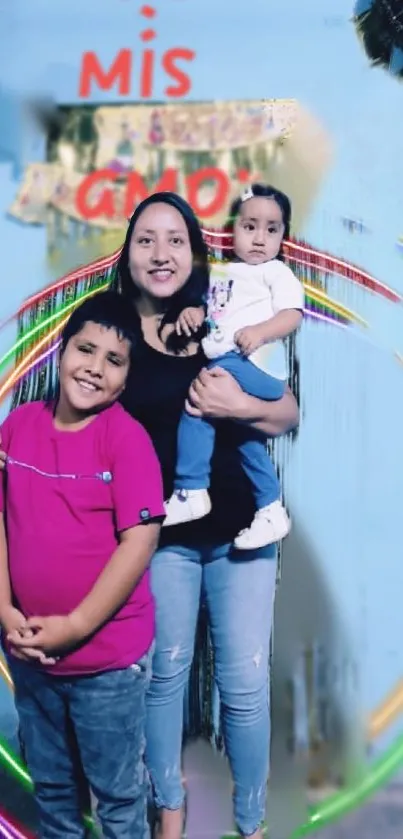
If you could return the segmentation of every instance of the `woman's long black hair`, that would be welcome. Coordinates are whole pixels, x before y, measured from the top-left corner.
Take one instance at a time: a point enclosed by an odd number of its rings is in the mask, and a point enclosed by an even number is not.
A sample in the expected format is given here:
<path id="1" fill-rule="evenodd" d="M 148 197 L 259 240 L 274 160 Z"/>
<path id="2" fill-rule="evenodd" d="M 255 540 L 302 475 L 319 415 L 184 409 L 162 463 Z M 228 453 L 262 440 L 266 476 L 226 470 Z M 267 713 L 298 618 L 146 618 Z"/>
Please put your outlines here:
<path id="1" fill-rule="evenodd" d="M 152 194 L 138 205 L 130 220 L 121 254 L 118 262 L 115 280 L 112 284 L 132 305 L 140 293 L 132 279 L 129 267 L 129 249 L 135 225 L 145 209 L 152 204 L 164 203 L 176 209 L 181 215 L 187 227 L 193 259 L 193 266 L 189 278 L 183 287 L 167 301 L 167 307 L 159 327 L 160 337 L 165 325 L 174 323 L 183 309 L 187 307 L 198 307 L 205 306 L 209 279 L 208 250 L 198 221 L 189 204 L 181 197 L 175 193 L 166 191 Z M 172 332 L 167 340 L 167 347 L 174 352 L 179 352 L 186 348 L 187 344 L 197 336 L 190 338 Z M 133 318 L 137 319 L 136 328 L 141 332 L 140 319 L 133 304 Z"/>

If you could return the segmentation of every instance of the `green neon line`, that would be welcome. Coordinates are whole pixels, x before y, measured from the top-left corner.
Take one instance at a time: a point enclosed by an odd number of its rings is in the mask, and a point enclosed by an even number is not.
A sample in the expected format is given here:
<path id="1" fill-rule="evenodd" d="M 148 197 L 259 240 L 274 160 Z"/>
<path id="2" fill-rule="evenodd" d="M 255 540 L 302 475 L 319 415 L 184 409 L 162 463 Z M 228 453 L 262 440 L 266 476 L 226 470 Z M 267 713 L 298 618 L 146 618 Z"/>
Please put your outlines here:
<path id="1" fill-rule="evenodd" d="M 6 744 L 4 740 L 0 737 L 0 762 L 23 788 L 29 793 L 33 793 L 34 789 L 34 784 L 26 768 L 20 758 L 12 752 L 12 751 Z M 96 825 L 93 819 L 90 815 L 85 814 L 83 817 L 85 823 L 87 827 L 96 833 Z"/>
<path id="2" fill-rule="evenodd" d="M 4 356 L 0 360 L 0 371 L 8 360 L 20 349 L 22 345 L 28 341 L 38 332 L 50 325 L 58 319 L 62 319 L 64 315 L 88 297 L 108 286 L 110 283 L 105 283 L 96 289 L 92 289 L 76 298 L 73 302 L 66 305 L 58 309 L 50 316 L 46 318 L 27 332 L 25 332 Z"/>

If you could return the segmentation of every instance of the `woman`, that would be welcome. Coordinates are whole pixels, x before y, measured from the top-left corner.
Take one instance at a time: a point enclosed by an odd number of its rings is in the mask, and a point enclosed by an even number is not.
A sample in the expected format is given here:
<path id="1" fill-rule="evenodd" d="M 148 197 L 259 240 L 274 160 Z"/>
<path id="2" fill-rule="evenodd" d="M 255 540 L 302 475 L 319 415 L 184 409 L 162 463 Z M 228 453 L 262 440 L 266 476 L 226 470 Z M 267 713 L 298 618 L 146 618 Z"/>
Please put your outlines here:
<path id="1" fill-rule="evenodd" d="M 268 703 L 269 651 L 276 577 L 276 553 L 273 547 L 240 555 L 233 554 L 231 544 L 237 532 L 251 520 L 254 508 L 251 489 L 236 456 L 236 423 L 225 423 L 226 418 L 248 424 L 270 437 L 285 433 L 298 423 L 298 408 L 290 391 L 278 402 L 267 403 L 245 395 L 229 374 L 218 369 L 213 373 L 202 369 L 204 361 L 197 339 L 176 336 L 173 325 L 183 308 L 201 303 L 208 286 L 207 250 L 196 218 L 187 203 L 172 193 L 154 194 L 138 206 L 130 222 L 118 266 L 117 285 L 132 307 L 139 329 L 138 365 L 132 371 L 124 400 L 125 408 L 145 426 L 152 438 L 162 465 L 166 498 L 172 493 L 176 456 L 177 425 L 186 397 L 190 412 L 220 419 L 212 468 L 211 494 L 213 509 L 208 519 L 165 530 L 152 564 L 152 582 L 157 612 L 156 646 L 149 694 L 146 758 L 160 816 L 159 839 L 180 839 L 182 832 L 184 795 L 181 777 L 181 755 L 184 695 L 192 661 L 200 598 L 206 598 L 215 660 L 215 676 L 220 693 L 224 739 L 234 781 L 234 805 L 236 824 L 242 836 L 261 837 L 269 763 L 270 724 Z"/>
<path id="2" fill-rule="evenodd" d="M 173 324 L 185 306 L 200 306 L 208 287 L 207 251 L 197 220 L 188 204 L 174 193 L 165 192 L 150 196 L 138 206 L 129 224 L 117 271 L 116 285 L 132 307 L 138 334 L 137 365 L 132 369 L 123 402 L 126 409 L 143 424 L 153 439 L 163 469 L 165 498 L 171 495 L 175 470 L 177 424 L 186 399 L 190 412 L 219 419 L 212 470 L 211 491 L 213 510 L 208 518 L 163 531 L 160 547 L 152 561 L 152 584 L 156 602 L 156 645 L 149 693 L 146 758 L 159 814 L 159 839 L 180 839 L 182 834 L 184 798 L 181 771 L 184 696 L 193 657 L 195 636 L 201 597 L 207 605 L 215 662 L 215 677 L 220 694 L 224 740 L 234 782 L 234 812 L 240 835 L 260 839 L 269 767 L 270 720 L 268 702 L 270 641 L 276 578 L 276 552 L 274 546 L 240 555 L 233 552 L 232 542 L 237 532 L 251 520 L 254 510 L 253 495 L 236 456 L 236 422 L 245 423 L 268 436 L 282 435 L 298 424 L 298 407 L 290 391 L 278 402 L 264 402 L 244 394 L 228 372 L 218 370 L 206 372 L 197 337 L 177 336 Z"/>

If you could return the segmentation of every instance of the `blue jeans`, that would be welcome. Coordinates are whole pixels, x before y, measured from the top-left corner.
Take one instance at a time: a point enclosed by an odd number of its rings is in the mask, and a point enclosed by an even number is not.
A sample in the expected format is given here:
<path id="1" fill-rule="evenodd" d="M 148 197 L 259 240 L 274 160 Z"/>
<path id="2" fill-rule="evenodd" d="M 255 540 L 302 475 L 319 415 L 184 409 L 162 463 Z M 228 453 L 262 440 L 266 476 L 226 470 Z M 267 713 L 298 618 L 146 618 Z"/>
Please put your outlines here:
<path id="1" fill-rule="evenodd" d="M 203 596 L 207 605 L 215 660 L 215 678 L 220 696 L 223 734 L 234 783 L 234 811 L 237 827 L 244 836 L 252 835 L 264 818 L 270 746 L 269 675 L 270 643 L 277 567 L 275 545 L 257 551 L 237 553 L 229 546 L 195 550 L 178 545 L 158 550 L 152 561 L 151 577 L 156 606 L 156 640 L 152 677 L 147 697 L 146 762 L 153 788 L 157 807 L 175 810 L 181 807 L 184 797 L 181 776 L 181 757 L 185 694 L 194 652 L 195 635 L 200 601 Z"/>
<path id="2" fill-rule="evenodd" d="M 89 676 L 69 677 L 56 677 L 10 656 L 9 663 L 15 687 L 15 699 L 20 722 L 25 758 L 35 786 L 35 796 L 39 811 L 41 839 L 83 839 L 88 835 L 82 819 L 83 773 L 97 800 L 97 812 L 105 839 L 146 839 L 149 835 L 146 815 L 148 783 L 143 760 L 145 719 L 145 696 L 150 674 L 150 657 L 146 656 L 129 668 Z"/>
<path id="3" fill-rule="evenodd" d="M 216 421 L 203 417 L 194 417 L 184 411 L 180 420 L 178 436 L 178 455 L 175 484 L 176 489 L 195 489 L 208 488 L 210 481 L 210 466 L 214 448 Z M 266 506 L 280 498 L 280 487 L 275 468 L 267 452 L 266 438 L 249 426 L 240 426 L 238 430 L 238 448 L 243 468 L 252 484 L 256 503 L 258 509 Z M 258 368 L 244 356 L 235 352 L 231 352 L 213 361 L 209 366 L 220 367 L 228 371 L 235 379 L 245 393 L 260 399 L 271 401 L 280 399 L 284 395 L 285 382 L 271 376 Z"/>

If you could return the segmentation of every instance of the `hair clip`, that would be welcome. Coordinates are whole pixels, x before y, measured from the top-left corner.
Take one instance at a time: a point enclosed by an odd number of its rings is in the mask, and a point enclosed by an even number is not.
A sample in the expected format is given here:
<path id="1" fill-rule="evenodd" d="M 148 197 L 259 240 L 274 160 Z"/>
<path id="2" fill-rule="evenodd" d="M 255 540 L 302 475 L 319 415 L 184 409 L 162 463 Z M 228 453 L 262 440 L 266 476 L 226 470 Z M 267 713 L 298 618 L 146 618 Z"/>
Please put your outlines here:
<path id="1" fill-rule="evenodd" d="M 254 197 L 253 188 L 250 186 L 245 189 L 245 190 L 241 196 L 241 201 L 244 202 Z"/>

